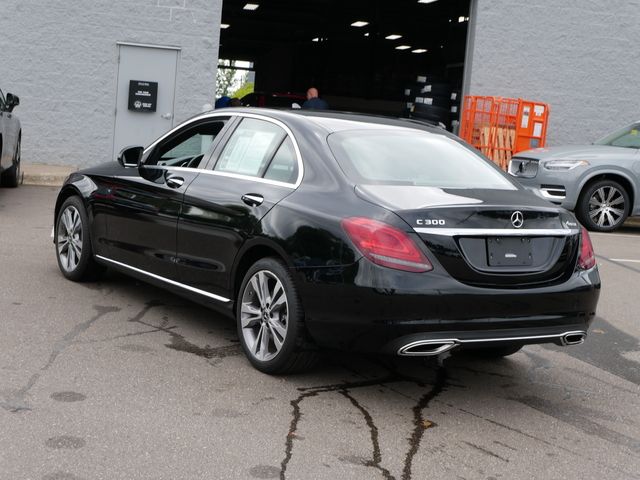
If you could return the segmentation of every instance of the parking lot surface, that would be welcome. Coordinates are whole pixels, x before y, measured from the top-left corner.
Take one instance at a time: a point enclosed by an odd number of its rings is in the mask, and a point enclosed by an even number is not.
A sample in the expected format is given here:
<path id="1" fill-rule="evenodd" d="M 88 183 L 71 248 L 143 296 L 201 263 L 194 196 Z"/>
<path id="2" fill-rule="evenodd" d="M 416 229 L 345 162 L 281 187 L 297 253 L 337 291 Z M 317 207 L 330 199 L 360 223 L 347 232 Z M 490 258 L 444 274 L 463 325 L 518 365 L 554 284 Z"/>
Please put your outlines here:
<path id="1" fill-rule="evenodd" d="M 110 271 L 99 283 L 71 283 L 59 273 L 50 236 L 56 188 L 24 187 L 0 192 L 0 479 L 76 480 L 81 479 L 413 479 L 440 478 L 463 479 L 640 479 L 640 227 L 630 226 L 615 234 L 592 234 L 604 286 L 596 319 L 585 344 L 573 347 L 531 346 L 504 360 L 489 362 L 456 355 L 436 360 L 406 359 L 326 352 L 316 370 L 303 375 L 273 378 L 255 371 L 241 353 L 233 322 L 167 292 Z"/>

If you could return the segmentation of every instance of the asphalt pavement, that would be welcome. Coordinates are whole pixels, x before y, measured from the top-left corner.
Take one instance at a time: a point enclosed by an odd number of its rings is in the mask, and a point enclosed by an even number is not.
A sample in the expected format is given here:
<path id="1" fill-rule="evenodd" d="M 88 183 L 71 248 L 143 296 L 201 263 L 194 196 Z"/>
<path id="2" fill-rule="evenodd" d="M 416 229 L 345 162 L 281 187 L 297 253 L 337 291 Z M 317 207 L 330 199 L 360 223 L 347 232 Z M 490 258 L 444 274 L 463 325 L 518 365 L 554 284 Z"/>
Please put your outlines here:
<path id="1" fill-rule="evenodd" d="M 326 352 L 316 370 L 303 375 L 272 377 L 256 372 L 242 356 L 233 322 L 167 292 L 110 271 L 99 283 L 71 283 L 59 273 L 50 236 L 56 188 L 23 186 L 15 190 L 0 189 L 0 479 L 76 480 L 83 479 L 391 479 L 640 479 L 640 227 L 631 226 L 615 234 L 593 234 L 603 285 L 597 318 L 584 345 L 571 347 L 531 346 L 505 360 L 489 362 L 456 355 L 438 359 L 406 359 Z"/>

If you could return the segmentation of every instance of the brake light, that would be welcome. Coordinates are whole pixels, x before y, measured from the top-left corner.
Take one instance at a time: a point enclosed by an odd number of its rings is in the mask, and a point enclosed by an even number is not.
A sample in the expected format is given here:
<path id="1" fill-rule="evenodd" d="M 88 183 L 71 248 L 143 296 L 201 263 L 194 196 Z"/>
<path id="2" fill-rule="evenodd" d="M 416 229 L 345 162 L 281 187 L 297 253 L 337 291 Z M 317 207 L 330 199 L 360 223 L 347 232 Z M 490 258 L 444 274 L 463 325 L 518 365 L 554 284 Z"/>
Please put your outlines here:
<path id="1" fill-rule="evenodd" d="M 581 238 L 580 255 L 578 261 L 578 267 L 583 270 L 587 270 L 593 268 L 596 264 L 595 256 L 591 240 L 588 232 L 586 228 L 582 227 L 581 232 Z"/>
<path id="2" fill-rule="evenodd" d="M 342 227 L 361 253 L 372 262 L 379 265 L 395 269 L 412 272 L 426 272 L 432 270 L 433 266 L 406 233 L 394 227 L 375 220 L 361 217 L 355 217 L 342 220 Z"/>

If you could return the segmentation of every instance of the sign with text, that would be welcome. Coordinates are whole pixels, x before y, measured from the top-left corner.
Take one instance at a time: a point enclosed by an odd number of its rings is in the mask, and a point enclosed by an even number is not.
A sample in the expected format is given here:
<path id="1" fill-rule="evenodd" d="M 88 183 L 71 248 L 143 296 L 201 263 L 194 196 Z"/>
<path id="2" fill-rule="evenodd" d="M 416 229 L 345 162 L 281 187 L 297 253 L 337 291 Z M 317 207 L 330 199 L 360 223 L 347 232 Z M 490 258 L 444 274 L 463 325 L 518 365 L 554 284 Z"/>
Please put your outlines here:
<path id="1" fill-rule="evenodd" d="M 129 91 L 128 109 L 132 111 L 145 112 L 155 112 L 157 103 L 158 83 L 146 81 L 130 80 Z"/>

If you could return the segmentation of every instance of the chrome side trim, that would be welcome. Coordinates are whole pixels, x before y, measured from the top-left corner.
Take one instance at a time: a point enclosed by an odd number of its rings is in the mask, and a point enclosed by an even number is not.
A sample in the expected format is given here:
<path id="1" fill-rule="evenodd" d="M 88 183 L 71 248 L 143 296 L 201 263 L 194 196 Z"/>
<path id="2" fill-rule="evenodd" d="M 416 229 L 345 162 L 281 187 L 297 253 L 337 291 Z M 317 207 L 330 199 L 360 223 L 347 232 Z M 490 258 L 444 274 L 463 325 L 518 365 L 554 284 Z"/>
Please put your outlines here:
<path id="1" fill-rule="evenodd" d="M 508 337 L 490 338 L 468 339 L 449 338 L 441 339 L 434 339 L 414 341 L 399 348 L 397 354 L 403 356 L 411 355 L 414 356 L 427 356 L 434 355 L 437 353 L 426 352 L 421 355 L 418 353 L 406 353 L 405 350 L 415 346 L 430 344 L 441 345 L 449 347 L 442 351 L 447 351 L 459 345 L 478 343 L 511 342 L 516 341 L 523 341 L 547 339 L 560 339 L 563 346 L 575 345 L 573 343 L 569 344 L 565 343 L 564 337 L 574 335 L 581 335 L 584 339 L 587 335 L 587 331 L 569 331 L 560 334 Z"/>
<path id="2" fill-rule="evenodd" d="M 175 286 L 221 302 L 226 303 L 230 302 L 230 299 L 201 290 L 163 277 L 131 266 L 105 257 L 97 254 L 96 257 L 101 260 L 139 273 Z"/>
<path id="3" fill-rule="evenodd" d="M 539 191 L 541 196 L 546 199 L 553 200 L 564 200 L 566 197 L 566 190 L 557 188 L 540 188 Z"/>
<path id="4" fill-rule="evenodd" d="M 188 126 L 193 123 L 205 119 L 214 119 L 217 117 L 231 117 L 252 118 L 269 122 L 281 127 L 292 141 L 296 154 L 298 165 L 298 177 L 294 184 L 281 182 L 245 175 L 230 173 L 198 168 L 190 170 L 208 174 L 241 179 L 282 186 L 295 189 L 301 184 L 304 174 L 304 165 L 298 143 L 293 133 L 288 126 L 279 120 L 267 116 L 252 113 L 234 112 L 206 112 L 190 119 L 186 122 L 180 124 L 172 129 L 156 140 L 144 150 L 145 154 L 166 138 L 178 130 Z M 178 170 L 185 170 L 181 167 L 169 167 Z"/>
<path id="5" fill-rule="evenodd" d="M 419 233 L 454 237 L 452 236 L 566 236 L 578 234 L 580 230 L 574 229 L 503 229 L 457 228 L 428 228 L 414 227 L 414 230 Z"/>

